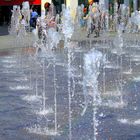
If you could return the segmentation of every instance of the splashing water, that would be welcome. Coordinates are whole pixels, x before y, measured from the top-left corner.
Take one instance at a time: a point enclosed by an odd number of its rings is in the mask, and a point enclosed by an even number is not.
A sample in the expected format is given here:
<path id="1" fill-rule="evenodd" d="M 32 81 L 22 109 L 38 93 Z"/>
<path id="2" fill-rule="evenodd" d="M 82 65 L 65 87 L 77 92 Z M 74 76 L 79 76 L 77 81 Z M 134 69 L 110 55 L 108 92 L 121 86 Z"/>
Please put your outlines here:
<path id="1" fill-rule="evenodd" d="M 64 35 L 65 39 L 65 43 L 67 43 L 67 40 L 71 38 L 74 30 L 74 26 L 73 25 L 71 16 L 70 11 L 69 7 L 68 9 L 67 7 L 65 10 L 64 8 L 62 20 L 63 25 L 62 26 L 62 32 Z M 67 45 L 63 46 L 66 47 L 67 47 Z"/>
<path id="2" fill-rule="evenodd" d="M 28 102 L 33 102 L 40 101 L 41 100 L 41 96 L 31 95 L 25 95 L 27 96 L 23 96 L 22 99 Z"/>
<path id="3" fill-rule="evenodd" d="M 134 125 L 140 125 L 140 119 L 134 120 L 127 119 L 123 118 L 125 119 L 118 119 L 119 122 L 123 124 Z"/>
<path id="4" fill-rule="evenodd" d="M 12 90 L 30 90 L 30 87 L 28 86 L 18 86 L 14 87 L 8 87 Z"/>
<path id="5" fill-rule="evenodd" d="M 94 140 L 96 140 L 98 123 L 97 116 L 96 118 L 98 107 L 101 103 L 101 99 L 100 92 L 98 90 L 98 80 L 97 80 L 100 73 L 100 69 L 101 63 L 103 59 L 103 57 L 102 53 L 94 49 L 93 49 L 87 54 L 85 54 L 84 61 L 84 72 L 83 83 L 83 87 L 85 99 L 85 107 L 82 113 L 83 116 L 88 106 L 89 102 L 88 96 L 90 96 L 92 97 L 93 113 L 93 124 L 94 136 Z M 87 90 L 90 89 L 89 91 Z"/>
<path id="6" fill-rule="evenodd" d="M 44 128 L 39 125 L 34 125 L 34 126 L 30 128 L 27 128 L 25 129 L 31 133 L 33 133 L 41 135 L 54 136 L 58 135 L 58 136 L 61 134 L 52 129 Z"/>

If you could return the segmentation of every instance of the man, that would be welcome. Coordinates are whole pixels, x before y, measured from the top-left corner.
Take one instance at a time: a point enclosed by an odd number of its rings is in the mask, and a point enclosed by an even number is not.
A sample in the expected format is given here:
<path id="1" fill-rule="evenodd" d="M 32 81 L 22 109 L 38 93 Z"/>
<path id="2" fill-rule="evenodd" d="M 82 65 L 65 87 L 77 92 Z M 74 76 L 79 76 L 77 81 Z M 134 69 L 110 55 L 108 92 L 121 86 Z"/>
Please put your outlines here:
<path id="1" fill-rule="evenodd" d="M 38 13 L 37 13 L 36 9 L 32 11 L 31 14 L 31 26 L 34 28 L 36 28 L 36 22 L 38 17 Z"/>
<path id="2" fill-rule="evenodd" d="M 89 35 L 93 33 L 94 30 L 95 32 L 95 37 L 99 37 L 99 33 L 100 29 L 99 30 L 100 26 L 99 28 L 100 24 L 99 22 L 100 20 L 100 12 L 98 8 L 97 4 L 93 3 L 93 0 L 90 0 L 88 1 L 89 3 L 88 13 L 85 19 L 87 19 L 87 37 L 91 36 Z"/>

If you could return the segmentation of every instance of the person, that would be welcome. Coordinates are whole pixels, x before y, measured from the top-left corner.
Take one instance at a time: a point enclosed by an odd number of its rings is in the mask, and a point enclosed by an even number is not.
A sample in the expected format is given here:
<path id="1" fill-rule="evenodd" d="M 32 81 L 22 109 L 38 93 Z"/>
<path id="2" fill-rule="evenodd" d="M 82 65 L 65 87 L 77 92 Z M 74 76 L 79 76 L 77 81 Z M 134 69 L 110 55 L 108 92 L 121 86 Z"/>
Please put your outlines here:
<path id="1" fill-rule="evenodd" d="M 26 23 L 24 15 L 21 15 L 21 18 L 19 22 L 18 36 L 22 37 L 21 38 L 25 36 L 26 34 L 26 30 L 25 29 Z"/>
<path id="2" fill-rule="evenodd" d="M 84 6 L 82 10 L 82 12 L 80 16 L 80 26 L 83 27 L 85 27 L 83 29 L 86 27 L 87 23 L 86 18 L 85 18 L 88 14 L 88 7 L 86 6 Z M 82 8 L 82 7 L 81 6 L 81 8 Z"/>
<path id="3" fill-rule="evenodd" d="M 96 7 L 93 3 L 93 0 L 89 0 L 88 3 L 89 1 L 88 10 L 88 11 L 85 17 L 84 18 L 87 22 L 87 35 L 88 39 L 90 35 L 91 34 L 93 33 L 93 30 L 95 30 L 94 18 L 94 15 Z"/>
<path id="4" fill-rule="evenodd" d="M 24 16 L 25 15 L 21 15 L 20 24 L 24 26 L 25 27 L 26 26 L 26 22 Z"/>
<path id="5" fill-rule="evenodd" d="M 31 27 L 36 28 L 36 26 L 38 15 L 37 10 L 36 9 L 31 12 L 31 17 L 30 21 Z"/>
<path id="6" fill-rule="evenodd" d="M 47 15 L 49 11 L 50 3 L 46 2 L 44 6 L 45 10 L 45 15 Z"/>

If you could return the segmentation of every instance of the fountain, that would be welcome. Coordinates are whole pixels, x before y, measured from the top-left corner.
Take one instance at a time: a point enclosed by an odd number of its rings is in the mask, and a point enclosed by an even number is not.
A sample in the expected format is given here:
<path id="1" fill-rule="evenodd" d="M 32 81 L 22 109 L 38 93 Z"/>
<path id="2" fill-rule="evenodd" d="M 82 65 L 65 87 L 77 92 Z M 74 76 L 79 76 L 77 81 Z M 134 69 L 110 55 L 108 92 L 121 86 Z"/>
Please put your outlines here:
<path id="1" fill-rule="evenodd" d="M 19 18 L 21 15 L 20 11 L 20 7 L 16 5 L 13 6 L 13 7 L 11 19 L 11 23 L 9 29 L 9 33 L 12 35 L 17 35 L 19 26 Z"/>
<path id="2" fill-rule="evenodd" d="M 40 115 L 44 115 L 44 116 L 48 114 L 49 113 L 53 113 L 52 109 L 50 109 L 46 108 L 46 74 L 45 70 L 46 66 L 45 64 L 46 62 L 44 57 L 42 61 L 43 61 L 42 64 L 43 62 L 42 66 L 43 64 L 42 68 L 43 78 L 43 85 L 42 98 L 42 108 L 40 112 L 37 113 Z"/>
<path id="3" fill-rule="evenodd" d="M 24 1 L 22 4 L 22 8 L 21 12 L 25 19 L 25 23 L 26 21 L 25 26 L 25 27 L 29 27 L 30 25 L 30 6 L 28 1 Z"/>
<path id="4" fill-rule="evenodd" d="M 50 18 L 47 15 L 47 22 L 45 16 L 38 19 L 40 35 L 36 37 L 33 47 L 28 48 L 28 55 L 22 54 L 27 52 L 21 52 L 20 57 L 13 59 L 13 57 L 0 57 L 0 62 L 1 66 L 0 71 L 2 73 L 0 77 L 1 81 L 0 88 L 5 95 L 0 98 L 1 102 L 6 99 L 8 100 L 6 103 L 10 104 L 9 111 L 5 109 L 0 108 L 0 113 L 6 112 L 3 121 L 5 118 L 14 122 L 10 128 L 6 122 L 4 129 L 5 133 L 9 132 L 13 139 L 17 138 L 21 139 L 26 135 L 27 140 L 33 137 L 36 139 L 53 139 L 86 140 L 91 139 L 95 140 L 116 139 L 133 139 L 128 133 L 137 135 L 137 131 L 140 123 L 139 118 L 139 65 L 138 63 L 140 59 L 138 50 L 139 44 L 138 38 L 134 40 L 127 38 L 127 34 L 123 36 L 123 32 L 127 32 L 128 28 L 124 28 L 124 24 L 129 19 L 121 20 L 128 15 L 125 5 L 121 5 L 119 10 L 118 5 L 116 2 L 113 22 L 113 30 L 118 30 L 117 35 L 112 37 L 108 36 L 104 39 L 100 38 L 96 40 L 88 39 L 89 46 L 85 43 L 77 41 L 81 46 L 77 48 L 77 42 L 72 42 L 72 35 L 74 31 L 74 25 L 70 15 L 70 9 L 63 4 L 62 11 L 63 9 L 62 17 Z M 108 17 L 109 17 L 105 1 L 100 1 L 100 5 L 95 4 L 101 11 L 102 14 L 101 29 L 106 36 L 108 31 Z M 131 18 L 134 24 L 138 25 L 139 21 L 139 14 L 136 12 Z M 78 9 L 79 14 L 77 23 L 78 23 L 81 18 L 83 5 Z M 59 49 L 59 40 L 64 41 L 64 48 Z M 20 11 L 27 13 L 28 6 Z M 125 129 L 126 125 L 133 126 L 133 133 L 131 127 Z M 50 19 L 51 23 L 55 21 L 57 22 L 52 25 L 48 24 Z M 62 23 L 60 24 L 57 18 L 62 18 Z M 12 115 L 16 112 L 18 114 L 14 119 Z M 19 130 L 25 129 L 24 134 Z M 118 22 L 118 16 L 120 16 L 120 22 Z M 16 109 L 10 110 L 10 109 L 16 106 Z M 19 63 L 21 64 L 17 67 L 14 67 Z M 121 9 L 121 13 L 116 12 Z M 10 113 L 11 118 L 7 117 Z M 22 124 L 15 125 L 17 122 Z M 11 25 L 14 23 L 14 17 Z M 18 97 L 22 97 L 23 101 Z M 6 104 L 2 105 L 6 108 Z M 124 130 L 128 130 L 125 134 Z M 16 135 L 12 134 L 16 131 Z M 7 95 L 7 92 L 12 95 Z M 77 24 L 78 30 L 80 28 Z M 22 40 L 24 43 L 24 36 Z M 95 15 L 100 13 L 96 12 Z M 8 81 L 9 79 L 13 82 Z M 115 129 L 120 128 L 121 130 Z"/>
<path id="5" fill-rule="evenodd" d="M 96 117 L 98 108 L 99 105 L 100 107 L 101 99 L 100 92 L 98 90 L 98 80 L 97 80 L 100 73 L 100 68 L 103 57 L 102 53 L 98 51 L 95 50 L 95 49 L 91 49 L 89 53 L 85 55 L 84 60 L 85 61 L 84 68 L 84 73 L 83 84 L 83 88 L 85 99 L 85 107 L 82 113 L 82 117 L 84 115 L 89 103 L 90 103 L 89 98 L 90 95 L 93 99 L 92 101 L 93 111 L 93 122 L 94 138 L 92 139 L 96 140 L 97 139 L 96 135 L 98 134 L 97 132 L 98 122 Z"/>
<path id="6" fill-rule="evenodd" d="M 63 33 L 65 38 L 64 39 L 64 48 L 67 49 L 68 53 L 67 51 L 68 63 L 68 88 L 69 108 L 68 106 L 69 112 L 69 121 L 68 119 L 69 123 L 69 140 L 72 140 L 72 117 L 71 102 L 72 97 L 71 92 L 71 58 L 72 60 L 71 55 L 71 51 L 72 51 L 71 49 L 73 48 L 70 48 L 70 43 L 68 42 L 72 35 L 74 29 L 73 28 L 72 19 L 70 13 L 70 9 L 68 8 L 64 9 L 62 10 L 64 10 L 63 13 L 63 18 L 62 22 L 63 24 L 62 31 Z"/>
<path id="7" fill-rule="evenodd" d="M 32 133 L 37 133 L 45 135 L 59 135 L 57 117 L 57 98 L 56 79 L 56 74 L 55 69 L 56 65 L 55 54 L 54 55 L 53 51 L 57 50 L 59 41 L 60 41 L 61 37 L 60 33 L 56 31 L 55 25 L 53 28 L 51 24 L 50 27 L 47 27 L 51 19 L 51 16 L 50 19 L 48 15 L 47 20 L 47 24 L 44 16 L 42 16 L 39 20 L 38 22 L 40 35 L 38 39 L 34 44 L 36 51 L 34 56 L 36 60 L 40 59 L 39 61 L 42 71 L 43 89 L 42 93 L 42 97 L 41 98 L 38 92 L 39 80 L 36 76 L 36 95 L 35 95 L 37 99 L 41 99 L 42 103 L 41 108 L 39 111 L 35 111 L 36 115 L 38 115 L 42 117 L 41 122 L 45 119 L 46 126 L 42 126 L 42 124 L 35 125 L 30 128 L 26 128 Z M 49 91 L 45 90 L 47 89 L 46 83 L 48 75 L 46 73 L 46 68 L 48 72 L 51 66 L 53 66 L 54 74 L 53 78 L 54 86 L 54 110 L 48 106 L 47 101 L 49 101 L 49 99 L 47 97 Z M 49 128 L 49 121 L 48 116 L 52 115 L 53 113 L 54 115 L 54 128 Z M 36 69 L 36 74 L 39 73 Z M 46 31 L 46 27 L 48 28 Z M 51 14 L 50 12 L 49 14 Z M 52 62 L 49 62 L 50 61 Z"/>
<path id="8" fill-rule="evenodd" d="M 54 94 L 55 92 L 54 97 L 54 108 L 55 112 L 54 110 L 55 114 L 54 116 L 55 126 L 55 134 L 59 133 L 58 132 L 58 128 L 57 115 L 57 88 L 56 79 L 57 81 L 56 76 L 56 64 L 55 55 L 53 61 L 54 77 Z"/>

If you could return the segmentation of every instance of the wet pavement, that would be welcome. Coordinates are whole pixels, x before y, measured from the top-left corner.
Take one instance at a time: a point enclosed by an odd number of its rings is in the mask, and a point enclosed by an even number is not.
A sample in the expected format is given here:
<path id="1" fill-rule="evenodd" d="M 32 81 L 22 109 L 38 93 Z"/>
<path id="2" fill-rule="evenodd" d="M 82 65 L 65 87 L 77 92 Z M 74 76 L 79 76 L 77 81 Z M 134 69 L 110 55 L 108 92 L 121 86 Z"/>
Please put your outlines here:
<path id="1" fill-rule="evenodd" d="M 123 54 L 121 55 L 116 54 L 112 42 L 108 41 L 100 42 L 102 41 L 96 41 L 90 42 L 88 41 L 78 42 L 70 42 L 71 50 L 71 62 L 69 63 L 67 50 L 60 49 L 46 54 L 40 53 L 38 57 L 34 57 L 34 52 L 27 48 L 27 50 L 21 48 L 19 49 L 8 49 L 0 51 L 0 128 L 0 140 L 58 140 L 95 140 L 94 129 L 94 123 L 99 124 L 95 127 L 97 128 L 96 139 L 99 140 L 140 140 L 140 70 L 140 51 L 139 44 L 137 41 L 124 44 Z M 89 103 L 84 115 L 81 115 L 84 109 L 85 97 L 83 91 L 84 63 L 84 56 L 90 52 L 92 47 L 106 55 L 106 63 L 100 67 L 100 73 L 98 79 L 98 88 L 102 101 L 97 107 L 96 119 L 93 116 L 95 107 L 92 103 L 92 96 L 89 95 Z M 43 84 L 45 80 L 45 109 L 49 112 L 44 115 L 39 115 L 40 111 L 43 110 L 44 100 L 43 101 L 44 93 L 44 88 Z M 43 73 L 43 67 L 45 71 L 45 77 Z M 121 61 L 122 59 L 122 67 L 120 67 Z M 57 133 L 53 130 L 57 128 Z"/>

